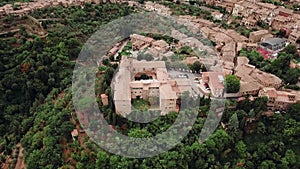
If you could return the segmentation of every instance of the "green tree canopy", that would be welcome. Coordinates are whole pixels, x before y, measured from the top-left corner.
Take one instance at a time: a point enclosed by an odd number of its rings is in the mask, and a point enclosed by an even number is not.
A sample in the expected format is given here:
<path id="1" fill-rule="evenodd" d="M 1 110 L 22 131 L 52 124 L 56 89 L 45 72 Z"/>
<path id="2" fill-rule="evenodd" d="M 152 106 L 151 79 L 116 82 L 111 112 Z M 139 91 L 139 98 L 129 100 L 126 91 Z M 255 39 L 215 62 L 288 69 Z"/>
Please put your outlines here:
<path id="1" fill-rule="evenodd" d="M 227 75 L 225 78 L 225 82 L 226 92 L 229 93 L 237 93 L 240 89 L 240 82 L 237 76 L 235 75 Z"/>

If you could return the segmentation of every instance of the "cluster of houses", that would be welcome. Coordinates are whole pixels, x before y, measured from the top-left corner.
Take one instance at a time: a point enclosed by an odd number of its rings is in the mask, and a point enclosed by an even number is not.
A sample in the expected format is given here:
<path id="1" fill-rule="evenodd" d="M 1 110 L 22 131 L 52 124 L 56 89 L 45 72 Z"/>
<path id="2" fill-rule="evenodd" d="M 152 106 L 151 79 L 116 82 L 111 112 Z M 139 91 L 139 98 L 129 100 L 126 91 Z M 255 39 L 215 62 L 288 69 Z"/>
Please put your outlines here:
<path id="1" fill-rule="evenodd" d="M 300 14 L 295 13 L 293 10 L 278 6 L 268 3 L 264 3 L 253 0 L 223 0 L 221 1 L 215 0 L 211 1 L 205 1 L 206 3 L 215 5 L 223 7 L 234 16 L 242 16 L 242 24 L 250 28 L 255 27 L 259 21 L 263 21 L 273 29 L 278 30 L 283 30 L 285 31 L 289 41 L 294 44 L 300 37 Z"/>
<path id="2" fill-rule="evenodd" d="M 213 22 L 192 16 L 179 16 L 178 22 L 187 26 L 194 33 L 201 33 L 211 40 L 216 43 L 215 48 L 222 60 L 216 60 L 213 58 L 209 60 L 205 60 L 195 57 L 187 58 L 184 62 L 188 64 L 193 64 L 196 60 L 209 65 L 212 71 L 220 66 L 222 67 L 222 71 L 206 72 L 202 72 L 202 82 L 210 89 L 209 94 L 218 97 L 231 97 L 238 98 L 238 102 L 248 96 L 268 97 L 267 107 L 269 111 L 273 112 L 278 111 L 285 111 L 289 105 L 300 102 L 300 91 L 282 89 L 282 80 L 274 75 L 260 70 L 249 64 L 249 59 L 245 57 L 237 57 L 237 53 L 243 48 L 252 49 L 257 49 L 266 58 L 271 58 L 273 54 L 281 50 L 285 47 L 287 42 L 294 43 L 300 38 L 300 19 L 299 15 L 290 10 L 270 4 L 246 0 L 242 1 L 234 0 L 215 0 L 206 2 L 224 7 L 234 15 L 243 17 L 242 23 L 248 27 L 254 27 L 258 21 L 263 20 L 273 28 L 278 30 L 282 29 L 287 32 L 288 39 L 274 38 L 269 30 L 260 30 L 251 32 L 249 38 L 245 37 L 241 35 L 233 29 L 224 29 L 217 27 Z M 191 82 L 187 79 L 173 79 L 168 76 L 165 63 L 161 61 L 152 61 L 150 62 L 138 61 L 131 58 L 122 57 L 118 73 L 113 80 L 114 100 L 117 113 L 125 116 L 132 111 L 131 102 L 132 99 L 145 99 L 152 100 L 150 110 L 162 110 L 162 115 L 172 111 L 178 111 L 179 107 L 177 101 L 178 97 L 185 91 L 192 91 Z M 154 40 L 153 38 L 135 34 L 129 36 L 134 50 L 143 50 L 147 48 L 150 54 L 159 60 L 164 56 L 168 57 L 174 54 L 170 51 L 171 45 L 162 40 Z M 199 47 L 204 49 L 213 53 L 212 49 L 206 47 L 197 39 L 186 35 L 177 31 L 172 31 L 172 36 L 180 41 L 175 46 L 177 47 L 188 46 L 194 49 Z M 240 89 L 238 93 L 226 93 L 224 85 L 224 76 L 234 74 L 240 79 Z M 146 2 L 143 6 L 146 10 L 155 11 L 164 15 L 171 15 L 171 10 L 165 6 L 151 2 Z M 101 98 L 103 105 L 108 105 L 108 96 L 102 93 Z M 135 78 L 145 73 L 151 79 L 137 80 Z M 111 53 L 116 54 L 122 45 L 117 44 Z M 291 64 L 291 67 L 300 68 L 300 64 Z M 134 1 L 129 1 L 129 5 L 139 5 Z M 214 16 L 221 19 L 222 15 L 217 12 Z M 155 104 L 154 98 L 158 98 Z M 201 91 L 205 94 L 208 91 Z"/>
<path id="3" fill-rule="evenodd" d="M 163 5 L 149 1 L 146 1 L 143 6 L 145 10 L 149 11 L 153 11 L 159 14 L 164 15 L 171 15 L 172 12 L 171 12 L 170 8 L 167 7 Z"/>
<path id="4" fill-rule="evenodd" d="M 225 29 L 218 27 L 212 22 L 198 17 L 186 15 L 179 16 L 177 22 L 186 26 L 194 33 L 201 33 L 206 37 L 214 42 L 216 50 L 221 59 L 219 60 L 212 58 L 205 60 L 196 57 L 192 58 L 187 58 L 184 62 L 189 64 L 198 61 L 207 65 L 213 70 L 221 66 L 224 70 L 221 72 L 206 72 L 202 74 L 202 81 L 209 86 L 211 94 L 215 96 L 224 96 L 224 76 L 231 74 L 235 75 L 240 79 L 241 85 L 239 92 L 228 96 L 237 97 L 243 97 L 248 95 L 259 96 L 267 96 L 269 99 L 268 105 L 270 110 L 285 110 L 289 105 L 300 101 L 299 94 L 294 91 L 280 91 L 282 84 L 281 79 L 271 74 L 261 71 L 254 66 L 249 64 L 249 60 L 245 57 L 237 57 L 237 53 L 243 48 L 256 48 L 266 58 L 273 58 L 276 53 L 284 48 L 287 42 L 294 43 L 300 39 L 300 15 L 291 10 L 266 3 L 258 2 L 251 0 L 245 0 L 241 1 L 237 0 L 214 0 L 205 2 L 207 3 L 223 7 L 233 15 L 242 17 L 242 24 L 250 28 L 255 27 L 258 21 L 263 21 L 275 30 L 284 30 L 288 39 L 274 38 L 269 30 L 260 30 L 251 32 L 249 38 L 242 35 L 232 29 Z M 159 61 L 143 63 L 144 62 L 122 57 L 119 72 L 114 82 L 114 99 L 117 112 L 124 116 L 131 111 L 131 99 L 140 98 L 159 97 L 159 102 L 158 107 L 152 107 L 162 110 L 162 115 L 169 111 L 178 111 L 178 104 L 175 102 L 182 92 L 191 90 L 189 79 L 182 80 L 171 79 L 167 74 L 166 66 L 164 62 Z M 12 14 L 19 15 L 23 15 L 37 9 L 53 6 L 61 5 L 66 6 L 71 5 L 82 5 L 86 2 L 97 3 L 105 2 L 105 0 L 46 0 L 42 1 L 8 4 L 0 8 L 0 16 Z M 168 58 L 174 54 L 171 50 L 172 46 L 163 40 L 154 40 L 153 38 L 135 34 L 132 34 L 130 38 L 134 50 L 143 50 L 147 48 L 149 53 L 154 56 L 155 60 L 160 60 L 164 56 Z M 214 50 L 206 46 L 200 41 L 194 37 L 190 37 L 178 31 L 172 31 L 172 36 L 180 41 L 174 46 L 178 48 L 188 46 L 194 49 L 199 48 L 206 51 L 209 55 L 213 55 Z M 154 11 L 163 15 L 172 15 L 171 10 L 163 5 L 148 1 L 141 6 L 146 10 Z M 135 81 L 134 78 L 142 73 L 147 74 L 151 79 Z M 120 43 L 115 46 L 110 52 L 110 54 L 116 54 L 124 44 Z M 108 97 L 105 95 L 101 95 L 103 105 L 108 104 Z M 140 6 L 136 1 L 128 1 L 129 5 L 134 6 Z M 215 12 L 213 16 L 220 19 L 223 17 L 221 13 Z M 300 66 L 294 63 L 293 67 L 300 67 Z"/>
<path id="5" fill-rule="evenodd" d="M 169 52 L 170 46 L 166 41 L 162 40 L 154 40 L 153 38 L 144 36 L 142 35 L 134 34 L 130 36 L 130 37 L 132 44 L 133 50 L 136 50 L 141 51 L 147 48 L 147 53 L 151 54 L 155 59 L 155 60 L 159 60 L 160 59 L 164 56 L 168 57 L 175 53 L 171 52 L 170 50 Z"/>
<path id="6" fill-rule="evenodd" d="M 1 16 L 10 15 L 15 15 L 22 16 L 31 12 L 34 10 L 38 9 L 47 8 L 53 6 L 60 6 L 58 5 L 65 6 L 75 5 L 78 6 L 82 6 L 87 2 L 96 4 L 108 2 L 113 2 L 111 3 L 118 2 L 124 2 L 120 0 L 35 0 L 37 1 L 29 2 L 16 2 L 13 4 L 7 4 L 1 7 L 0 8 L 0 18 Z"/>
<path id="7" fill-rule="evenodd" d="M 202 82 L 207 85 L 202 91 L 203 94 L 209 94 L 216 97 L 230 97 L 242 99 L 249 95 L 254 96 L 265 96 L 276 101 L 267 103 L 270 111 L 279 110 L 285 110 L 292 103 L 300 102 L 300 95 L 295 91 L 281 91 L 282 84 L 282 80 L 274 75 L 260 70 L 249 64 L 249 59 L 246 57 L 236 57 L 235 59 L 229 60 L 223 58 L 220 60 L 214 60 L 214 63 L 210 63 L 211 68 L 212 71 L 202 73 Z M 150 108 L 153 110 L 163 110 L 161 114 L 165 114 L 170 111 L 178 111 L 178 105 L 176 101 L 181 94 L 185 91 L 192 91 L 190 79 L 173 79 L 168 76 L 164 61 L 151 61 L 149 62 L 133 60 L 132 58 L 122 57 L 122 58 L 118 75 L 114 81 L 114 100 L 117 112 L 124 116 L 132 111 L 131 100 L 139 98 L 144 99 L 155 97 L 159 98 L 159 105 Z M 170 50 L 170 45 L 162 40 L 154 40 L 153 38 L 141 35 L 134 34 L 129 37 L 134 50 L 152 49 L 163 51 L 162 54 Z M 241 85 L 238 93 L 226 93 L 224 85 L 224 76 L 228 75 L 233 74 L 239 78 Z M 203 45 L 201 42 L 194 38 L 188 37 L 177 31 L 173 31 L 172 34 L 181 38 L 177 44 L 175 44 L 176 47 L 185 46 L 193 47 L 197 45 Z M 145 80 L 135 80 L 135 76 L 139 76 L 143 73 L 152 78 Z M 204 62 L 201 59 L 196 57 L 197 58 L 187 58 L 184 62 L 192 63 L 196 61 Z M 108 105 L 107 96 L 103 94 L 101 98 L 104 105 Z M 274 99 L 274 95 L 269 95 L 270 92 L 263 92 L 270 90 L 274 91 L 278 93 Z M 214 71 L 213 67 L 219 67 L 219 66 L 223 67 L 223 71 Z M 237 43 L 234 41 L 230 41 L 230 44 Z M 209 87 L 209 93 L 205 89 L 205 88 Z"/>
<path id="8" fill-rule="evenodd" d="M 248 95 L 259 96 L 263 96 L 262 91 L 269 89 L 275 90 L 278 94 L 277 102 L 273 104 L 269 102 L 268 105 L 270 110 L 284 110 L 289 105 L 300 101 L 299 94 L 294 91 L 280 91 L 282 84 L 282 80 L 274 75 L 272 74 L 261 71 L 254 66 L 249 64 L 249 60 L 245 57 L 237 57 L 237 53 L 243 48 L 252 49 L 257 49 L 262 56 L 266 59 L 272 59 L 280 51 L 285 47 L 288 42 L 294 43 L 299 39 L 300 35 L 298 24 L 299 19 L 294 19 L 299 17 L 298 15 L 287 9 L 270 4 L 258 2 L 254 2 L 244 1 L 237 2 L 223 0 L 225 1 L 217 1 L 218 5 L 226 4 L 224 7 L 235 15 L 248 19 L 247 16 L 257 15 L 255 22 L 255 26 L 259 19 L 269 19 L 263 17 L 271 17 L 269 25 L 275 29 L 282 29 L 282 27 L 278 28 L 274 27 L 277 21 L 276 18 L 285 17 L 291 25 L 288 39 L 278 38 L 274 38 L 269 30 L 260 30 L 251 32 L 249 38 L 241 35 L 233 29 L 224 29 L 217 27 L 213 22 L 192 16 L 179 16 L 179 22 L 189 27 L 192 32 L 196 33 L 200 32 L 211 40 L 216 43 L 216 49 L 220 56 L 221 60 L 212 60 L 209 65 L 213 68 L 222 65 L 223 69 L 223 72 L 206 72 L 202 74 L 202 81 L 209 86 L 211 95 L 220 96 L 224 93 L 224 79 L 221 77 L 230 74 L 234 74 L 240 79 L 241 85 L 239 93 L 224 95 L 228 97 L 238 97 L 242 98 Z M 203 60 L 196 58 L 188 58 L 185 62 L 190 64 L 198 60 L 198 61 L 203 62 Z M 178 36 L 186 39 L 190 39 L 196 46 L 200 43 L 194 38 L 182 36 Z M 293 99 L 281 99 L 291 95 L 296 97 L 289 97 Z M 291 67 L 298 67 L 298 64 L 292 64 Z M 185 43 L 186 46 L 191 46 L 192 44 Z M 278 102 L 281 106 L 280 107 L 276 106 Z M 272 97 L 266 94 L 268 98 Z M 242 6 L 246 4 L 246 8 Z"/>
<path id="9" fill-rule="evenodd" d="M 226 93 L 224 83 L 224 76 L 228 75 L 228 72 L 223 70 L 223 72 L 202 72 L 202 80 L 204 84 L 204 89 L 200 87 L 201 91 L 206 94 L 205 88 L 209 87 L 210 92 L 207 94 L 217 97 L 238 98 L 239 102 L 248 96 L 256 96 L 260 97 L 265 96 L 269 99 L 267 106 L 269 111 L 282 111 L 287 109 L 289 105 L 300 102 L 300 92 L 292 90 L 285 89 L 281 89 L 282 85 L 282 80 L 276 76 L 272 74 L 264 72 L 258 69 L 254 66 L 249 64 L 248 58 L 244 57 L 237 57 L 237 66 L 235 66 L 233 74 L 239 78 L 240 82 L 240 88 L 239 92 L 235 93 Z"/>

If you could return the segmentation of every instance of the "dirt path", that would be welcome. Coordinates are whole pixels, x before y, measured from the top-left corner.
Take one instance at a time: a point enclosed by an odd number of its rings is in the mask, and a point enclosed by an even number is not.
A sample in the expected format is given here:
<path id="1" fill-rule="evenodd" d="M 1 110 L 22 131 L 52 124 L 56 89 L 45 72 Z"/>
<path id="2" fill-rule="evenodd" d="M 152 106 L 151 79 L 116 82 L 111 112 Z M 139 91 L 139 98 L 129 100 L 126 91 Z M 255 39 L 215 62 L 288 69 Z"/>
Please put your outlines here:
<path id="1" fill-rule="evenodd" d="M 16 146 L 19 147 L 19 152 L 17 162 L 15 166 L 15 169 L 25 169 L 26 168 L 24 160 L 23 151 L 24 150 L 20 143 Z"/>

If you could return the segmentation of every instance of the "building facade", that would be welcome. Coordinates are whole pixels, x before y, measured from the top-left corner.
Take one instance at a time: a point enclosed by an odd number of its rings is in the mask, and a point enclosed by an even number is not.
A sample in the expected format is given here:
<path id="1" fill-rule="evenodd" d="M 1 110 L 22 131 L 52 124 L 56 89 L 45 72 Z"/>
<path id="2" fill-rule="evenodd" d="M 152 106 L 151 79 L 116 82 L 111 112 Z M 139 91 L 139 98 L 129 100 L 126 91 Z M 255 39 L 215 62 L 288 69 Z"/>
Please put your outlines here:
<path id="1" fill-rule="evenodd" d="M 132 99 L 140 99 L 149 101 L 150 105 L 149 110 L 160 110 L 162 115 L 168 114 L 171 111 L 178 111 L 177 100 L 180 95 L 185 91 L 191 91 L 191 85 L 186 86 L 187 83 L 179 82 L 175 79 L 171 79 L 168 74 L 166 67 L 165 62 L 161 61 L 139 61 L 129 58 L 123 57 L 121 61 L 119 70 L 113 80 L 112 86 L 114 93 L 114 100 L 115 104 L 116 112 L 124 117 L 132 111 L 132 107 L 131 103 Z M 147 76 L 147 79 L 139 79 L 143 76 Z M 189 79 L 185 79 L 183 80 L 189 81 Z"/>
<path id="2" fill-rule="evenodd" d="M 292 104 L 296 103 L 296 96 L 293 94 L 288 92 L 282 91 L 276 91 L 276 89 L 274 88 L 265 88 L 261 90 L 260 89 L 259 96 L 260 97 L 266 96 L 268 98 L 267 107 L 268 105 L 268 110 L 275 111 L 282 111 L 287 110 L 288 106 Z"/>

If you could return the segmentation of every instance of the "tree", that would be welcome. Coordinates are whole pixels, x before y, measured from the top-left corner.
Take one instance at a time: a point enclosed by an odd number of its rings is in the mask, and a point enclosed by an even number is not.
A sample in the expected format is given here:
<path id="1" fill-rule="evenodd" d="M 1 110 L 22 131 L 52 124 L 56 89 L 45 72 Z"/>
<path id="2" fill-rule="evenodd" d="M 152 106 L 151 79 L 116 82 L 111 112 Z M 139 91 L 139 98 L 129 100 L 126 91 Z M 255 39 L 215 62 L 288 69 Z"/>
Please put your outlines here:
<path id="1" fill-rule="evenodd" d="M 239 56 L 245 56 L 249 59 L 249 63 L 256 66 L 256 67 L 261 68 L 265 65 L 264 59 L 260 53 L 256 50 L 248 51 L 246 49 L 242 49 L 239 54 Z"/>
<path id="2" fill-rule="evenodd" d="M 284 156 L 282 160 L 288 163 L 290 167 L 295 166 L 295 165 L 297 162 L 297 158 L 295 153 L 290 149 L 288 149 L 285 153 L 285 158 Z"/>
<path id="3" fill-rule="evenodd" d="M 229 120 L 229 128 L 232 130 L 237 130 L 239 126 L 239 121 L 238 120 L 237 113 L 234 113 Z"/>
<path id="4" fill-rule="evenodd" d="M 299 56 L 296 45 L 292 44 L 290 44 L 286 46 L 283 51 L 284 52 L 288 54 L 289 54 L 293 55 L 294 59 L 298 58 Z"/>
<path id="5" fill-rule="evenodd" d="M 300 75 L 300 70 L 296 68 L 291 69 L 287 70 L 286 74 L 284 75 L 284 79 L 285 83 L 292 84 L 296 84 L 298 81 L 298 79 Z"/>
<path id="6" fill-rule="evenodd" d="M 300 110 L 299 112 L 300 108 L 300 103 L 295 103 L 297 104 L 294 104 L 290 106 L 289 107 L 287 113 L 293 118 L 298 121 L 300 121 Z"/>
<path id="7" fill-rule="evenodd" d="M 151 54 L 143 52 L 139 52 L 141 53 L 138 53 L 137 60 L 141 61 L 142 60 L 150 61 L 154 60 L 153 56 Z"/>
<path id="8" fill-rule="evenodd" d="M 244 142 L 242 140 L 238 142 L 235 146 L 235 150 L 238 156 L 239 157 L 243 159 L 244 158 L 246 158 L 247 154 L 247 148 Z"/>
<path id="9" fill-rule="evenodd" d="M 265 160 L 267 161 L 263 161 L 258 168 L 261 169 L 271 169 L 276 168 L 276 167 L 273 161 L 271 160 Z"/>
<path id="10" fill-rule="evenodd" d="M 139 0 L 137 1 L 141 4 L 144 4 L 144 0 Z"/>
<path id="11" fill-rule="evenodd" d="M 163 56 L 161 60 L 163 61 L 167 61 L 168 60 L 166 56 Z"/>
<path id="12" fill-rule="evenodd" d="M 225 84 L 226 92 L 229 93 L 237 93 L 240 89 L 240 82 L 237 76 L 235 75 L 227 75 L 225 78 Z"/>
<path id="13" fill-rule="evenodd" d="M 199 61 L 195 61 L 190 67 L 190 69 L 194 72 L 199 72 L 201 70 L 202 66 L 200 62 Z"/>

